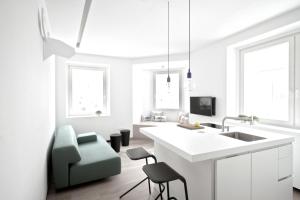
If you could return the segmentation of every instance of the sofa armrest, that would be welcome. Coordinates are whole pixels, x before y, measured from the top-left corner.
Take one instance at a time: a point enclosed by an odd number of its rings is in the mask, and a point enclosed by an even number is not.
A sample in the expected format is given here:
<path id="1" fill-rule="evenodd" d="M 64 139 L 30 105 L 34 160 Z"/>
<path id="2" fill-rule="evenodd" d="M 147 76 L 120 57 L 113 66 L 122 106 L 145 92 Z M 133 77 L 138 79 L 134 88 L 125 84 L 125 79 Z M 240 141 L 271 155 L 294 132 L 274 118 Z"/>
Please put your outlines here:
<path id="1" fill-rule="evenodd" d="M 68 126 L 63 126 L 59 128 L 56 132 L 54 140 L 54 142 L 52 150 L 52 167 L 55 186 L 56 189 L 60 189 L 69 186 L 69 166 L 72 164 L 76 163 L 81 160 L 81 156 L 79 151 L 75 132 L 71 126 L 67 125 Z"/>
<path id="2" fill-rule="evenodd" d="M 78 144 L 86 143 L 90 142 L 97 141 L 97 134 L 94 132 L 91 132 L 87 133 L 80 134 L 77 136 L 77 140 Z"/>
<path id="3" fill-rule="evenodd" d="M 69 165 L 77 162 L 81 160 L 79 153 L 77 152 L 73 146 L 67 146 L 65 147 L 57 148 L 52 150 L 52 167 L 54 180 L 55 186 L 56 189 L 60 189 L 69 186 Z"/>

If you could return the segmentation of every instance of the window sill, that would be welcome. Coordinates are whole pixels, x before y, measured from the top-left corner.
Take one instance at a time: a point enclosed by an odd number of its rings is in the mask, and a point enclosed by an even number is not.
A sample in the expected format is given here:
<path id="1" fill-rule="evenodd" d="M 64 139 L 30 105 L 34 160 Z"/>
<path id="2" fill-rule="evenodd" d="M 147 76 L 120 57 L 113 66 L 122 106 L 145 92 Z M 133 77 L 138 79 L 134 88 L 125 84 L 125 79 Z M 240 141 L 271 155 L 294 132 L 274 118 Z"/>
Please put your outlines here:
<path id="1" fill-rule="evenodd" d="M 166 108 L 155 108 L 154 111 L 166 111 L 164 112 L 171 111 L 180 111 L 183 109 L 181 108 L 176 108 L 172 109 Z"/>
<path id="2" fill-rule="evenodd" d="M 72 119 L 81 118 L 95 118 L 108 117 L 111 115 L 109 114 L 102 114 L 100 115 L 85 115 L 71 116 L 70 115 L 65 117 L 68 119 Z"/>

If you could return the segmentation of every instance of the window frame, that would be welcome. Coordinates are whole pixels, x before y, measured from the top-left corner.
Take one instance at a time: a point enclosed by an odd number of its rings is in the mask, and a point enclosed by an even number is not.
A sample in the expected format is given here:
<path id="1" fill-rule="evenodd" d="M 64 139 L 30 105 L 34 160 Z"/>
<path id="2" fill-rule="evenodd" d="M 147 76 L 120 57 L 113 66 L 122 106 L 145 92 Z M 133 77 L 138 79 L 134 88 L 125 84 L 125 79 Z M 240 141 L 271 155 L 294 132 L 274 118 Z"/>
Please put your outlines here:
<path id="1" fill-rule="evenodd" d="M 110 105 L 109 100 L 110 102 L 109 83 L 109 77 L 110 73 L 109 72 L 109 67 L 111 67 L 107 64 L 100 64 L 80 63 L 68 63 L 67 66 L 67 95 L 67 107 L 66 105 L 67 111 L 67 118 L 71 118 L 92 117 L 98 117 L 109 116 L 110 114 Z M 105 110 L 107 111 L 103 112 L 102 110 L 102 114 L 100 116 L 95 113 L 83 114 L 75 114 L 71 113 L 72 99 L 72 69 L 78 69 L 89 70 L 102 71 L 103 73 L 103 104 L 106 109 Z"/>
<path id="2" fill-rule="evenodd" d="M 300 129 L 300 58 L 299 56 L 295 56 L 295 94 L 295 119 L 294 128 Z M 294 50 L 295 55 L 300 53 L 300 32 L 297 32 L 294 36 L 295 52 Z"/>
<path id="3" fill-rule="evenodd" d="M 157 108 L 156 101 L 156 74 L 168 74 L 168 72 L 167 71 L 163 71 L 159 70 L 160 71 L 154 71 L 153 74 L 153 106 L 156 110 L 169 111 L 178 111 L 182 110 L 183 106 L 183 87 L 182 83 L 183 83 L 182 71 L 180 70 L 170 70 L 169 72 L 170 74 L 174 73 L 178 73 L 179 75 L 179 107 L 178 109 L 162 108 Z M 172 81 L 171 79 L 171 83 L 172 85 Z"/>
<path id="4" fill-rule="evenodd" d="M 239 108 L 239 113 L 244 113 L 244 57 L 245 53 L 247 53 L 270 47 L 276 45 L 281 44 L 287 42 L 289 43 L 289 105 L 288 112 L 289 117 L 288 121 L 269 119 L 260 118 L 260 122 L 264 124 L 274 125 L 288 127 L 295 127 L 295 36 L 286 36 L 284 37 L 278 38 L 271 40 L 253 44 L 243 48 L 239 48 L 238 51 L 239 75 L 239 105 L 238 110 Z"/>

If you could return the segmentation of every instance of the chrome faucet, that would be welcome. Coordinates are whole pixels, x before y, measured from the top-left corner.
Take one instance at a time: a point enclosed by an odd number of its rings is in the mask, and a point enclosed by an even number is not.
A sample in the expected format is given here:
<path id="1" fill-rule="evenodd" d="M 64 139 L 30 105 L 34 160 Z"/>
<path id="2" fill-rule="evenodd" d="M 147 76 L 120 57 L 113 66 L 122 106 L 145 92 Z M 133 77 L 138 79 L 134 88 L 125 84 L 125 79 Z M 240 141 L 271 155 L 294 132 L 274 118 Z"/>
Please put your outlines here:
<path id="1" fill-rule="evenodd" d="M 244 122 L 250 122 L 250 125 L 253 125 L 254 121 L 258 121 L 259 119 L 258 117 L 254 116 L 239 115 L 238 117 L 233 117 L 227 116 L 223 118 L 222 123 L 222 132 L 224 132 L 225 127 L 225 123 L 226 119 L 238 120 Z"/>

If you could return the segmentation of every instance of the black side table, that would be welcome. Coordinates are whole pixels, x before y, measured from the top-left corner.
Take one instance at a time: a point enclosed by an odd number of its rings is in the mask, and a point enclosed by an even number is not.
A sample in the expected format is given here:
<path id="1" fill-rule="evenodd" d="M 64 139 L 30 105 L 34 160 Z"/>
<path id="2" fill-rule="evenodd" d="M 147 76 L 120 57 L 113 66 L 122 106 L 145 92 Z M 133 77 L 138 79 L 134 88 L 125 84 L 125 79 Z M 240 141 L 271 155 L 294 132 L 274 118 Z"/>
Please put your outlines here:
<path id="1" fill-rule="evenodd" d="M 122 136 L 122 146 L 129 146 L 130 134 L 130 130 L 126 129 L 122 129 L 124 130 L 120 130 L 120 132 Z"/>
<path id="2" fill-rule="evenodd" d="M 120 152 L 120 146 L 121 138 L 121 134 L 115 133 L 117 134 L 111 134 L 110 137 L 111 146 L 116 152 Z"/>

